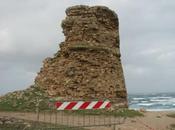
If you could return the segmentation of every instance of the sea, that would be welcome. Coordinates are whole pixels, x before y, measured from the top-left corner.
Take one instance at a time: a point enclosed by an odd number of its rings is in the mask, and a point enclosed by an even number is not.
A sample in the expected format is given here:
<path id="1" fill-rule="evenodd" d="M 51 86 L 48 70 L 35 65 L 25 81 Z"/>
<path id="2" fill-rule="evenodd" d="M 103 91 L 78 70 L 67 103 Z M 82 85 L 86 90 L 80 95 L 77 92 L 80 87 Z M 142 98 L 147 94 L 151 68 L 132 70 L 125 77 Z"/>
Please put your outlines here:
<path id="1" fill-rule="evenodd" d="M 138 110 L 139 109 L 143 108 L 148 111 L 175 111 L 175 92 L 173 93 L 159 93 L 143 94 L 129 94 L 128 96 L 129 104 L 129 108 L 132 109 Z"/>

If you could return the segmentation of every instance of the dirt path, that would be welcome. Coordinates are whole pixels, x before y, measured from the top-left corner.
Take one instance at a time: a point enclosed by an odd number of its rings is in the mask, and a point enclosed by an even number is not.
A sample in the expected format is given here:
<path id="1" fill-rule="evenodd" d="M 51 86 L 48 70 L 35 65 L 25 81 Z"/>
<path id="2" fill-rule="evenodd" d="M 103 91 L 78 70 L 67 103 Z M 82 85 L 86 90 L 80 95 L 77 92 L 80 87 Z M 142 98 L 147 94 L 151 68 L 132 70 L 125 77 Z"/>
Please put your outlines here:
<path id="1" fill-rule="evenodd" d="M 69 114 L 62 113 L 60 112 L 56 114 L 54 113 L 40 113 L 38 117 L 36 113 L 31 113 L 13 112 L 0 112 L 0 116 L 8 116 L 22 119 L 36 121 L 40 121 L 50 123 L 54 123 L 63 125 L 74 126 L 92 126 L 96 125 L 99 126 L 113 124 L 119 124 L 121 125 L 116 125 L 116 129 L 125 130 L 167 130 L 167 126 L 168 126 L 171 124 L 175 123 L 175 119 L 166 116 L 166 114 L 170 112 L 146 112 L 144 117 L 131 118 L 129 119 L 124 120 L 124 118 L 118 118 L 101 116 L 97 116 L 81 115 L 83 116 L 72 114 L 67 115 Z M 109 127 L 88 127 L 88 129 L 95 130 L 113 130 L 112 128 L 108 126 Z"/>

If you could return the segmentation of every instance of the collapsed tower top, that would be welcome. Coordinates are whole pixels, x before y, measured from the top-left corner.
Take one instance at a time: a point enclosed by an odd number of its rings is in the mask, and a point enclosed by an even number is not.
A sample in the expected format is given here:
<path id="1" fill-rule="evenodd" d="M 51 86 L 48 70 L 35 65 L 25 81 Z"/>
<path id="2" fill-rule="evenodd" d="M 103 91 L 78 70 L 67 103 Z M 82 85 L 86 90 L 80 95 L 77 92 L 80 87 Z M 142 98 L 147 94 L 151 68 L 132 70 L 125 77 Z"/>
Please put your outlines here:
<path id="1" fill-rule="evenodd" d="M 116 13 L 108 8 L 103 6 L 94 6 L 92 7 L 81 5 L 77 6 L 75 6 L 71 7 L 66 10 L 67 17 L 63 20 L 62 24 L 63 32 L 66 38 L 66 42 L 82 41 L 86 42 L 86 44 L 90 45 L 103 46 L 114 47 L 119 46 L 119 42 L 118 25 L 118 18 Z"/>

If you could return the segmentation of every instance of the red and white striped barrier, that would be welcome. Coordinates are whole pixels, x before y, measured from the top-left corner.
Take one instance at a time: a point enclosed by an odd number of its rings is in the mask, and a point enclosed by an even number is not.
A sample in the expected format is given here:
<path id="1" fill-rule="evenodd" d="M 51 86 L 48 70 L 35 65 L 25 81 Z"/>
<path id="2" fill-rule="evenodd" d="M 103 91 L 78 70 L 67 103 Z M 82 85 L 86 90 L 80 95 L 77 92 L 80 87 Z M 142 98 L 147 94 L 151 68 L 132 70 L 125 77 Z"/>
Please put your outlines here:
<path id="1" fill-rule="evenodd" d="M 93 109 L 99 109 L 110 108 L 111 106 L 111 105 L 110 101 L 106 100 L 108 101 L 90 101 L 92 102 L 88 101 L 80 101 L 64 102 L 59 102 L 59 101 L 55 103 L 55 105 L 58 111 L 59 110 L 78 110 Z"/>

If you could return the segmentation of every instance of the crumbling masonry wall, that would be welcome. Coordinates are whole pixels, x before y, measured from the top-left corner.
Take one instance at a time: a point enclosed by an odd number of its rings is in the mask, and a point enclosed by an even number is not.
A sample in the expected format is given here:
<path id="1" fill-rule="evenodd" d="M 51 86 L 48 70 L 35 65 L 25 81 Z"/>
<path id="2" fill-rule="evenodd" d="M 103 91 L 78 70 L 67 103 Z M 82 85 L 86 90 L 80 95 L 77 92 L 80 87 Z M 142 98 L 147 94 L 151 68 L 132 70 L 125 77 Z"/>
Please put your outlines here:
<path id="1" fill-rule="evenodd" d="M 40 87 L 46 91 L 50 96 L 55 97 L 62 97 L 66 99 L 105 99 L 103 98 L 112 99 L 116 99 L 116 103 L 119 102 L 125 102 L 127 105 L 127 95 L 122 67 L 120 58 L 119 39 L 119 27 L 118 18 L 115 12 L 112 11 L 106 7 L 100 6 L 88 7 L 90 6 L 74 6 L 66 9 L 66 18 L 62 22 L 62 26 L 65 37 L 65 41 L 60 44 L 61 49 L 57 52 L 53 58 L 46 58 L 43 63 L 43 66 L 35 79 L 35 83 Z"/>

